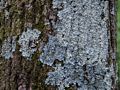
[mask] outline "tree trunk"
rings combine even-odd
[[[116,15],[115,10],[115,0],[0,0],[0,61],[0,90],[65,90],[116,90],[116,29],[115,20]]]

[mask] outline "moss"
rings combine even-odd
[[[37,61],[37,65],[40,66],[44,64],[39,61]]]
[[[44,27],[45,27],[44,22],[40,22],[34,26],[38,29],[38,30],[43,31]]]
[[[32,60],[38,60],[39,56],[40,56],[41,52],[37,50],[32,56]]]
[[[0,29],[0,40],[3,40],[4,36],[4,31],[1,27]]]

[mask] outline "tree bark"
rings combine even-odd
[[[115,0],[60,0],[62,1],[56,0],[1,0],[0,3],[0,64],[0,90],[65,90],[117,90],[116,83],[116,21]]]

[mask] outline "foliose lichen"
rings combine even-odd
[[[13,52],[15,51],[16,47],[16,36],[12,36],[14,37],[9,37],[3,41],[1,53],[2,56],[6,58],[4,59],[9,59],[13,57]]]
[[[45,64],[52,66],[55,60],[57,60],[61,61],[65,59],[65,57],[66,47],[61,46],[58,41],[57,38],[50,35],[49,36],[48,43],[44,46],[42,50],[43,52],[40,56],[40,61]]]
[[[20,50],[19,50],[22,54],[22,56],[28,58],[29,60],[37,49],[36,47],[37,41],[41,33],[39,30],[35,29],[33,29],[27,28],[27,31],[24,31],[20,37],[19,38],[18,42],[20,46]]]
[[[44,64],[46,64],[51,66],[56,70],[48,73],[48,77],[44,83],[56,86],[58,86],[59,90],[63,90],[71,84],[78,88],[76,89],[79,90],[110,90],[111,88],[112,83],[111,76],[112,76],[114,71],[112,66],[107,67],[107,63],[108,45],[108,40],[109,38],[107,30],[108,30],[106,21],[108,18],[108,8],[108,1],[94,0],[53,0],[53,8],[59,8],[63,5],[63,8],[60,12],[59,10],[57,16],[58,14],[59,19],[53,26],[55,30],[56,34],[55,36],[49,36],[49,38],[48,42],[43,48],[43,52],[41,56],[40,57],[40,61]],[[54,63],[57,58],[59,61],[63,61],[63,65],[59,64],[55,64],[54,66]]]

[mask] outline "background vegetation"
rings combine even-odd
[[[120,88],[120,0],[118,0],[117,3],[117,57],[118,71],[118,78],[119,90]]]

